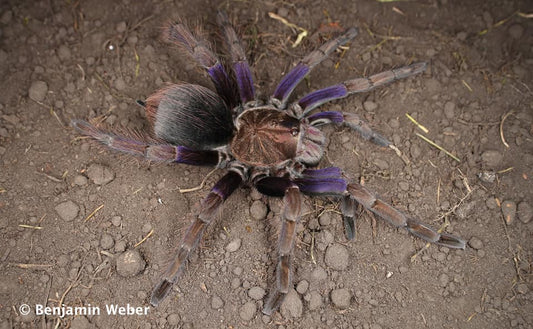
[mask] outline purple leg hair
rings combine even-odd
[[[226,175],[221,178],[202,201],[200,212],[195,218],[182,238],[180,245],[174,259],[169,266],[158,283],[153,290],[150,300],[151,305],[158,306],[165,298],[169,293],[183,271],[187,260],[191,252],[195,250],[206,229],[212,221],[217,217],[224,202],[242,182],[243,178],[241,174],[230,170]]]
[[[336,124],[344,124],[358,133],[365,139],[370,141],[378,145],[387,147],[391,146],[391,142],[381,135],[372,130],[368,123],[360,119],[356,114],[350,113],[345,113],[333,111],[328,111],[326,112],[322,112],[316,113],[308,117],[308,119],[311,125],[316,126],[333,123]]]
[[[302,193],[312,195],[332,195],[336,196],[341,195],[346,191],[347,183],[344,179],[338,178],[300,178],[292,180],[299,188]]]
[[[193,150],[187,147],[158,142],[141,136],[133,137],[128,137],[115,134],[98,128],[83,120],[72,120],[71,124],[79,133],[90,137],[111,149],[136,156],[143,157],[151,161],[164,162],[173,162],[199,166],[214,166],[218,165],[220,157],[218,151],[206,150]]]
[[[315,66],[321,62],[331,54],[336,49],[340,46],[345,44],[354,38],[358,34],[358,30],[356,28],[352,27],[344,34],[335,39],[325,43],[318,49],[312,52],[302,59],[281,81],[278,85],[273,95],[273,97],[281,102],[283,108],[286,103],[288,98],[294,89],[298,84],[311,70]]]
[[[242,104],[244,104],[255,99],[255,92],[252,75],[246,57],[244,50],[227,16],[224,12],[219,11],[217,17],[218,24],[220,25],[224,33],[226,41],[232,61],[240,96]]]
[[[298,103],[303,110],[304,114],[325,103],[336,99],[340,99],[355,93],[367,92],[373,89],[400,79],[410,77],[423,72],[427,68],[427,63],[423,62],[419,62],[406,66],[376,74],[366,78],[361,78],[349,80],[337,85],[318,90],[310,93],[299,100]]]
[[[163,38],[168,41],[175,44],[192,56],[195,61],[206,70],[215,86],[217,92],[224,100],[230,108],[237,105],[237,101],[233,86],[229,77],[224,67],[218,58],[210,48],[209,43],[205,40],[198,36],[193,34],[185,24],[180,21],[170,24],[164,29]]]

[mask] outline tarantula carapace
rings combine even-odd
[[[354,239],[356,208],[360,205],[397,227],[405,228],[414,235],[427,241],[451,248],[465,248],[465,240],[447,233],[441,233],[425,224],[404,214],[377,197],[365,187],[342,177],[341,169],[336,167],[315,169],[324,154],[325,136],[317,127],[327,124],[345,125],[359,133],[363,138],[385,147],[394,147],[387,139],[375,132],[355,114],[333,111],[311,112],[322,104],[356,93],[369,91],[390,82],[419,74],[425,70],[426,63],[421,62],[362,78],[355,79],[312,92],[292,103],[287,101],[296,86],[311,70],[337,48],[352,40],[358,33],[357,28],[351,28],[335,39],[329,41],[302,59],[280,82],[269,100],[262,102],[256,96],[251,73],[243,48],[226,15],[218,12],[217,19],[223,31],[230,56],[231,74],[203,38],[191,32],[183,22],[170,23],[164,30],[164,39],[178,46],[206,70],[216,89],[216,93],[205,87],[187,83],[169,85],[138,104],[144,106],[152,129],[150,137],[129,136],[106,131],[79,119],[71,123],[81,133],[91,137],[112,149],[161,162],[173,162],[202,166],[214,166],[228,170],[202,201],[199,212],[183,236],[174,259],[152,292],[150,303],[156,307],[168,295],[184,268],[186,261],[199,242],[208,225],[213,221],[225,200],[242,184],[253,185],[262,194],[283,198],[284,208],[282,212],[275,285],[264,305],[263,313],[270,314],[278,308],[291,287],[291,264],[297,224],[301,216],[302,195],[339,197],[347,239]]]

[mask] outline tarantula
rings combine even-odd
[[[377,197],[363,185],[345,180],[339,167],[316,168],[324,153],[325,137],[318,127],[327,124],[344,125],[359,133],[363,138],[383,147],[393,147],[392,143],[375,131],[355,114],[334,111],[312,112],[324,103],[342,98],[355,93],[366,92],[390,82],[419,74],[426,69],[426,63],[420,62],[363,78],[354,79],[310,93],[290,104],[288,100],[296,85],[317,65],[336,49],[350,41],[359,33],[354,27],[307,55],[284,76],[269,99],[263,102],[256,97],[251,71],[242,46],[225,13],[218,12],[217,21],[223,31],[230,57],[231,74],[211,49],[209,43],[193,32],[181,21],[169,24],[164,29],[163,38],[190,55],[208,74],[216,89],[216,93],[203,86],[185,83],[168,85],[138,104],[144,106],[152,130],[149,137],[120,134],[104,130],[81,120],[73,120],[72,124],[80,133],[100,142],[112,149],[160,162],[173,162],[201,166],[214,166],[227,169],[227,173],[218,181],[203,200],[199,212],[183,236],[174,259],[154,289],[149,302],[156,307],[169,293],[183,271],[186,261],[201,239],[206,229],[216,216],[225,200],[242,184],[252,185],[263,195],[283,198],[275,284],[264,305],[263,313],[270,314],[278,308],[291,287],[292,274],[291,267],[297,225],[301,216],[302,194],[317,196],[332,196],[340,199],[346,237],[351,241],[355,235],[356,207],[360,205],[397,227],[406,229],[412,234],[427,241],[451,248],[465,248],[465,240],[447,233],[441,233],[427,225],[401,212]]]

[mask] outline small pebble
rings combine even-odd
[[[296,291],[300,294],[305,294],[307,291],[309,286],[309,282],[306,280],[302,280],[297,284],[296,289]]]
[[[48,85],[43,81],[34,81],[31,85],[28,92],[30,99],[31,99],[37,102],[43,102],[48,92]]]
[[[258,286],[256,286],[249,289],[248,294],[249,297],[255,300],[261,300],[264,298],[265,294],[266,293],[264,289]]]
[[[349,307],[350,306],[351,294],[349,290],[345,288],[340,288],[342,289],[336,289],[331,292],[331,300],[333,304],[337,307],[341,309],[345,309]]]
[[[372,101],[365,101],[363,105],[365,110],[371,112],[372,112],[378,108],[376,107],[378,107],[376,103]]]
[[[219,309],[223,307],[224,306],[224,302],[223,301],[220,297],[215,295],[212,299],[211,302],[211,307],[214,309]]]
[[[115,177],[115,174],[107,167],[100,164],[91,164],[87,170],[87,175],[90,180],[93,181],[94,184],[99,185],[103,185],[107,184],[112,181]]]
[[[481,154],[482,163],[489,168],[494,169],[499,166],[503,159],[503,156],[501,152],[494,150],[487,150]]]
[[[449,280],[449,276],[447,274],[443,273],[439,276],[439,282],[440,286],[444,288],[448,284]]]
[[[0,22],[7,25],[8,24],[9,24],[13,16],[13,14],[11,10],[6,10],[2,15],[0,18]]]
[[[105,250],[107,250],[113,247],[114,245],[114,240],[112,236],[110,234],[104,233],[101,238],[100,241],[100,246]]]
[[[117,90],[121,91],[125,90],[127,86],[126,83],[123,78],[118,78],[114,81],[114,85]]]
[[[322,297],[319,292],[315,291],[312,291],[309,296],[308,306],[309,310],[313,310],[317,309],[321,307],[323,302],[322,301]]]
[[[515,202],[508,200],[502,202],[501,206],[501,210],[505,220],[506,224],[508,225],[512,224],[515,218],[517,209],[517,206]]]
[[[234,252],[238,250],[241,246],[242,240],[239,238],[235,238],[237,239],[232,240],[225,248],[226,251],[230,252]]]
[[[326,250],[325,256],[324,260],[326,264],[329,267],[335,270],[344,270],[348,267],[349,261],[349,254],[347,248],[340,244],[331,244]]]
[[[117,272],[120,276],[125,277],[132,277],[138,274],[143,270],[145,266],[145,262],[140,254],[136,249],[132,249],[125,252],[118,256],[116,262],[116,266]]]
[[[295,290],[291,289],[286,296],[280,308],[280,311],[284,318],[300,318],[303,313],[303,304],[299,296]]]
[[[71,221],[75,219],[78,215],[79,211],[79,206],[71,200],[61,203],[55,207],[56,212],[57,212],[61,219],[65,220],[66,221]]]
[[[468,242],[468,245],[474,249],[478,250],[483,248],[483,244],[481,240],[480,239],[476,237],[472,237]]]
[[[526,294],[529,290],[529,288],[527,284],[523,283],[519,284],[516,287],[517,292],[521,294]]]
[[[240,308],[240,310],[239,315],[241,319],[245,321],[249,321],[253,319],[257,310],[257,308],[255,302],[250,301],[246,303]]]
[[[116,27],[116,31],[120,33],[122,33],[126,31],[127,27],[127,26],[126,22],[122,21],[118,23]]]
[[[174,326],[178,326],[180,322],[180,315],[177,313],[173,313],[167,316],[167,321],[169,325]]]
[[[524,31],[524,27],[522,25],[518,24],[513,24],[513,25],[509,27],[508,31],[510,36],[514,39],[516,40],[520,39],[523,35]]]
[[[73,181],[74,184],[79,186],[83,186],[87,184],[88,180],[85,176],[81,175],[76,175]]]
[[[449,101],[445,103],[444,109],[444,113],[447,119],[453,119],[454,117],[454,110],[456,105],[454,104],[456,103],[450,102]]]
[[[112,216],[111,222],[113,225],[117,227],[121,225],[121,217],[119,216],[114,216],[113,218]]]
[[[531,206],[525,201],[523,201],[518,204],[517,211],[518,217],[522,222],[526,224],[530,222],[533,217],[533,210]]]
[[[64,45],[62,45],[58,47],[57,54],[60,60],[63,61],[69,60],[71,57],[71,53],[70,49],[66,46]]]
[[[77,316],[73,318],[70,324],[70,329],[87,329],[94,328],[94,327],[85,316]]]
[[[253,219],[260,220],[266,218],[268,210],[266,205],[261,201],[257,200],[252,203],[252,204],[250,208],[250,213]]]

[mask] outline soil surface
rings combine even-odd
[[[531,1],[465,1],[437,0],[404,2],[352,1],[320,1],[268,2],[238,1],[62,1],[3,1],[0,5],[0,173],[0,328],[357,328],[533,328],[532,236],[533,179],[533,5]],[[199,202],[224,171],[220,170],[209,176],[211,168],[151,163],[113,152],[81,138],[69,125],[71,119],[93,120],[118,131],[143,131],[149,126],[142,108],[134,104],[170,82],[184,81],[214,88],[204,72],[187,56],[159,39],[163,23],[180,16],[202,29],[221,54],[225,51],[214,19],[218,8],[226,10],[244,42],[260,97],[267,100],[280,79],[301,57],[350,26],[359,26],[359,37],[316,67],[294,93],[294,99],[320,88],[420,61],[429,62],[426,73],[324,105],[319,110],[340,110],[357,114],[404,152],[404,160],[393,151],[365,141],[348,128],[324,126],[329,143],[320,167],[339,166],[348,179],[363,183],[385,201],[432,226],[463,237],[468,243],[466,250],[454,250],[427,244],[363,210],[357,222],[355,242],[346,241],[337,199],[307,197],[294,255],[294,285],[280,311],[268,317],[260,311],[272,284],[276,260],[276,235],[270,227],[280,214],[281,200],[262,196],[248,186],[237,190],[229,199],[170,296],[156,309],[147,302],[152,289],[174,253],[184,229],[198,211]],[[87,315],[43,314],[39,308],[60,306],[85,308]],[[269,16],[270,12],[309,32],[294,48],[299,30]],[[423,135],[455,156],[456,160],[418,136]],[[106,307],[124,307],[125,314],[109,315]],[[407,113],[427,129],[425,133],[406,117]],[[182,194],[179,190],[198,186],[205,180],[203,188]]]

